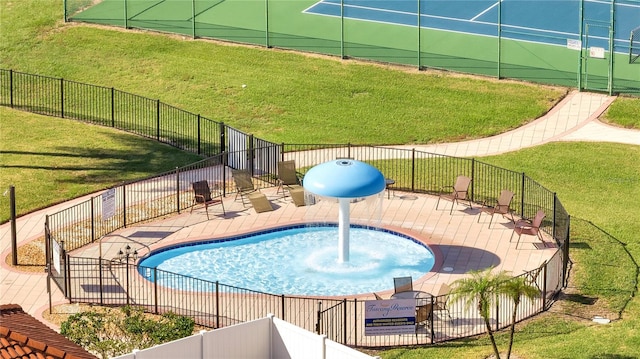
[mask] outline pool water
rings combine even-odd
[[[433,254],[428,247],[406,236],[385,230],[357,227],[350,228],[349,262],[338,263],[338,227],[325,225],[278,229],[241,238],[209,241],[156,251],[140,262],[141,267],[156,267],[160,270],[184,275],[209,281],[218,281],[222,284],[274,294],[335,296],[368,293],[391,289],[394,277],[412,276],[415,280],[431,270],[435,261]],[[163,275],[158,273],[158,284],[171,287],[176,280],[163,280]],[[150,271],[142,268],[140,273],[150,279]]]

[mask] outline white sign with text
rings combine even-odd
[[[400,334],[415,334],[415,323],[416,299],[391,299],[389,300],[377,300],[365,301],[365,336]]]
[[[115,189],[111,188],[102,194],[102,220],[106,220],[112,217],[115,213]]]

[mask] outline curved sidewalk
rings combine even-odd
[[[459,157],[494,155],[559,140],[582,141],[606,141],[640,145],[640,131],[619,129],[599,123],[597,118],[615,98],[606,95],[576,92],[572,92],[546,115],[522,127],[494,137],[464,142],[429,146],[402,146]],[[42,320],[41,313],[50,305],[45,273],[29,273],[16,270],[6,265],[4,260],[11,250],[11,223],[5,223],[0,228],[0,251],[2,258],[0,265],[0,303],[13,303],[21,305],[26,312]],[[93,195],[89,195],[78,199],[50,207],[18,218],[17,223],[17,236],[18,246],[43,236],[45,216],[85,201]],[[52,285],[52,303],[62,303],[65,298],[56,287]]]
[[[640,145],[640,131],[618,128],[601,123],[598,118],[615,99],[615,97],[599,94],[573,91],[544,116],[526,125],[502,134],[486,138],[456,143],[451,143],[420,146],[388,146],[396,148],[413,148],[417,150],[459,157],[477,157],[500,154],[540,145],[555,141],[592,141],[613,142]]]

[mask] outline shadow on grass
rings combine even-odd
[[[640,274],[640,268],[636,260],[625,244],[606,231],[590,221],[572,217],[572,240],[570,247],[571,263],[579,263],[579,271],[572,275],[576,291],[565,293],[563,299],[579,304],[592,305],[599,299],[604,299],[608,304],[609,310],[616,312],[619,319],[638,292],[638,278]]]

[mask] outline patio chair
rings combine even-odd
[[[297,207],[304,206],[306,205],[305,196],[305,192],[304,190],[301,186],[297,186],[297,188],[291,188],[289,191],[292,198],[293,202]]]
[[[442,198],[452,201],[452,206],[450,214],[452,214],[455,205],[461,201],[468,201],[469,205],[469,208],[472,208],[471,200],[468,192],[472,179],[466,176],[457,176],[454,186],[445,186],[441,187],[441,192],[445,192],[439,196],[436,206],[437,211],[439,203]],[[450,192],[443,191],[446,189],[450,189]]]
[[[409,291],[413,291],[412,282],[412,278],[413,277],[410,276],[406,277],[398,277],[394,278],[394,292],[397,293]]]
[[[451,321],[452,319],[448,305],[450,294],[449,296],[451,290],[449,286],[444,282],[440,287],[434,303],[433,311],[445,312]]]
[[[252,193],[247,196],[254,209],[258,213],[260,213],[269,211],[273,211],[274,209],[271,203],[263,193],[258,192],[256,193]]]
[[[423,324],[425,328],[429,327],[433,306],[432,304],[426,304],[417,306],[416,307],[415,323],[416,325],[416,332],[421,324]]]
[[[518,234],[518,239],[516,245],[517,250],[522,234],[528,235],[537,236],[544,244],[545,242],[540,231],[540,228],[544,219],[546,215],[544,210],[539,210],[532,221],[526,220],[520,220],[515,222],[514,229],[511,236],[510,241],[511,242],[514,234]]]
[[[490,206],[485,203],[480,209],[480,212],[478,218],[478,223],[483,212],[490,215],[489,229],[491,227],[492,219],[495,214],[501,214],[504,218],[507,214],[511,216],[511,222],[515,222],[513,215],[510,209],[510,204],[514,195],[514,193],[508,190],[502,190],[498,199],[494,205]]]
[[[236,195],[235,200],[237,200],[239,195],[244,206],[246,204],[245,199],[246,196],[257,191],[253,182],[252,176],[248,171],[238,170],[231,170],[233,179],[236,187]]]
[[[296,169],[295,160],[284,161],[278,162],[278,188],[276,194],[282,192],[286,198],[286,193],[285,188],[289,190],[295,188],[299,188],[301,184],[301,180],[297,173]]]
[[[208,210],[209,206],[218,205],[222,206],[223,215],[226,215],[222,198],[222,195],[219,193],[213,194],[206,180],[202,180],[204,181],[193,182],[192,186],[194,193],[194,197],[192,206],[190,212],[192,212],[195,206],[199,204],[204,205],[208,220],[209,218],[209,214]]]
[[[531,271],[526,272],[526,277],[527,283],[531,285],[536,287],[542,293],[542,289],[538,283],[538,278],[540,275],[544,270],[546,266],[547,261],[544,261],[539,267]]]

